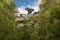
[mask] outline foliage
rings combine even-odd
[[[60,1],[58,0],[43,0],[43,2],[41,2],[40,6],[40,10],[42,11],[40,11],[38,16],[32,16],[34,17],[30,18],[30,21],[33,21],[35,23],[34,27],[32,31],[34,31],[30,34],[31,36],[31,40],[60,40],[60,24],[59,26],[60,22],[60,15],[59,17],[60,13],[60,4],[59,6],[60,2],[59,4]],[[37,25],[36,26],[36,24],[37,24]]]
[[[16,9],[15,11],[16,7],[15,3],[11,0],[0,0],[0,40],[16,40],[16,38],[15,33],[16,35],[15,30],[15,22],[14,13],[16,13]]]
[[[2,0],[0,1],[0,40],[60,40],[60,0],[41,0],[41,2],[39,7],[40,7],[40,11],[39,14],[37,16],[33,16],[31,18],[29,18],[29,20],[24,20],[24,23],[23,24],[24,24],[24,27],[22,27],[18,29],[18,28],[15,27],[15,19],[14,16],[13,17],[14,13],[16,13],[15,7],[16,8],[15,2],[14,4],[12,0],[9,0],[9,1],[7,0],[6,2],[5,0]],[[31,24],[31,26],[28,25],[28,24]],[[7,1],[8,1],[8,2]],[[32,23],[31,23],[32,22]]]

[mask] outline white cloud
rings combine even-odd
[[[34,9],[33,13],[36,12],[38,12],[39,8],[39,3],[41,2],[37,1],[39,2],[33,2],[32,5],[27,5],[26,7],[29,7]],[[18,8],[18,12],[20,13],[17,14],[27,14],[29,12],[25,10],[25,7],[26,6],[22,6]]]
[[[27,14],[29,12],[25,10],[24,7],[21,7],[19,8],[18,9],[19,14]]]

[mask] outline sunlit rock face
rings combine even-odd
[[[38,15],[36,13],[34,14],[28,14],[26,15],[22,14],[25,16],[17,17],[16,21],[17,23],[16,27],[17,25],[17,28],[25,27],[23,26],[25,25],[30,28],[33,24],[34,26],[34,23],[33,22],[29,21],[29,19],[30,17]],[[26,20],[30,22],[27,22],[27,25],[26,23],[24,24],[25,21],[23,20]]]

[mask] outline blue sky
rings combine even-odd
[[[14,0],[14,1],[18,7],[22,6],[33,5],[34,2],[38,2],[38,0]]]
[[[25,7],[29,7],[34,9],[33,13],[38,11],[39,9],[39,2],[40,4],[39,0],[14,0],[15,4],[16,3],[19,13],[17,14],[27,14],[29,12],[25,10]]]

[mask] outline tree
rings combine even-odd
[[[14,2],[12,1],[14,0],[0,0],[0,40],[16,40],[16,36],[14,35],[16,35],[15,26],[15,20],[14,13],[16,13],[16,6]]]
[[[34,40],[36,39],[39,40],[59,40],[60,38],[60,24],[59,26],[60,22],[60,15],[59,17],[60,13],[60,7],[59,3],[60,5],[60,0],[42,0],[41,4],[40,5],[40,11],[38,16],[30,18],[33,20],[31,21],[38,21],[35,23],[39,24],[35,26],[33,30],[35,31],[32,33],[33,34],[31,38]],[[37,30],[38,30],[38,31],[37,32]]]
[[[59,6],[60,2],[59,4],[60,1],[58,0],[44,0],[42,1],[45,3],[41,4],[41,9],[42,11],[40,13],[40,22],[39,23],[41,24],[39,24],[42,30],[42,33],[41,30],[39,35],[43,38],[40,39],[47,40],[59,40],[60,39],[60,35],[59,32],[60,34],[59,30],[60,26],[59,28],[60,24],[59,26],[60,20],[59,22],[60,18],[60,15],[59,17],[60,11],[59,12],[60,8],[60,4]],[[46,2],[44,2],[44,1],[45,1]]]
[[[31,8],[26,7],[28,8],[26,8],[24,9],[28,11],[28,14],[33,13],[31,12],[35,10]]]

